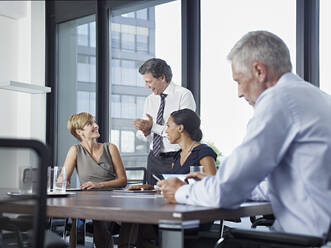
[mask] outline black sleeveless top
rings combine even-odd
[[[217,155],[212,148],[205,144],[201,144],[193,148],[193,149],[183,165],[181,167],[180,162],[180,154],[182,150],[180,150],[175,154],[174,158],[173,167],[171,173],[174,174],[186,174],[190,172],[190,166],[200,166],[200,160],[205,157],[209,156],[213,157],[216,162]]]

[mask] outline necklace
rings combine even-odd
[[[192,143],[190,147],[187,152],[186,152],[184,157],[182,158],[183,164],[184,164],[188,156],[191,152],[193,148],[193,147],[196,143],[196,141],[192,142]]]

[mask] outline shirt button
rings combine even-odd
[[[186,195],[185,198],[188,199],[189,197],[189,195]]]

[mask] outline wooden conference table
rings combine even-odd
[[[47,215],[51,217],[62,217],[86,219],[103,220],[135,223],[154,224],[158,224],[160,229],[160,243],[162,248],[167,247],[183,247],[184,243],[184,229],[194,228],[198,227],[199,223],[206,223],[215,220],[220,220],[240,217],[271,214],[272,210],[270,203],[266,202],[257,202],[244,203],[237,209],[233,210],[196,206],[167,204],[161,195],[157,194],[137,193],[132,193],[113,191],[80,191],[67,197],[55,197],[47,199]]]

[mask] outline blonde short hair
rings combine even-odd
[[[90,113],[84,112],[80,112],[82,113],[74,114],[69,118],[68,122],[67,127],[71,134],[76,138],[81,141],[81,139],[77,133],[76,132],[77,129],[83,129],[84,126],[89,122],[93,122],[94,118],[93,117]]]

